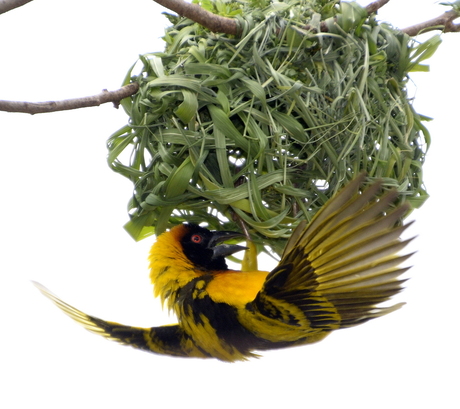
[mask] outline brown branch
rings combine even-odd
[[[92,96],[58,101],[36,102],[25,102],[0,100],[0,111],[11,112],[17,112],[33,114],[70,110],[81,108],[98,106],[105,103],[112,102],[118,108],[120,101],[125,98],[135,94],[139,90],[139,85],[136,83],[132,83],[114,91],[110,91],[104,90],[99,94]]]
[[[400,30],[410,36],[415,36],[419,34],[435,30],[441,30],[444,32],[460,32],[460,24],[454,24],[453,21],[460,17],[459,13],[454,10],[450,10],[437,17],[422,23],[417,24]]]
[[[375,13],[382,7],[387,4],[390,0],[378,0],[369,4],[365,7],[369,15],[373,13]]]
[[[238,24],[236,19],[219,16],[205,10],[196,4],[188,3],[182,0],[153,0],[157,3],[180,15],[188,18],[208,29],[215,32],[237,35],[239,32]]]
[[[236,212],[232,211],[231,212],[234,223],[235,221],[239,226],[244,236],[247,241],[251,241],[251,237],[245,222],[242,219]]]
[[[0,0],[0,14],[1,14],[5,13],[11,10],[22,6],[27,3],[33,1],[31,0]]]

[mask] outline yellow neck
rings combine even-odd
[[[159,236],[157,240],[151,248],[149,257],[150,277],[151,281],[154,286],[154,293],[155,297],[160,296],[162,303],[167,299],[167,305],[169,310],[174,305],[178,290],[183,287],[194,278],[203,274],[192,264],[184,254],[180,242],[176,237],[177,231],[174,229]]]

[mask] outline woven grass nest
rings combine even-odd
[[[239,230],[245,225],[259,249],[280,254],[289,235],[300,220],[310,220],[329,198],[359,172],[366,171],[370,178],[383,178],[386,188],[397,187],[403,200],[407,200],[417,209],[427,197],[422,178],[422,167],[429,142],[429,134],[408,98],[406,87],[409,71],[427,70],[420,62],[432,55],[440,41],[436,35],[424,43],[418,43],[405,34],[377,21],[357,4],[333,1],[288,0],[284,2],[200,2],[201,6],[214,13],[238,19],[243,34],[239,37],[211,32],[189,19],[167,15],[173,25],[166,30],[164,51],[140,56],[140,61],[130,69],[124,83],[137,82],[140,86],[139,93],[121,102],[130,119],[127,125],[113,134],[108,141],[109,163],[113,169],[130,179],[134,185],[134,194],[128,205],[130,220],[125,227],[137,241],[183,222],[207,223],[210,229]],[[320,23],[327,25],[327,32],[321,32]]]

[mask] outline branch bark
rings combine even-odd
[[[390,1],[391,0],[378,0],[371,3],[366,6],[366,9],[369,15],[376,12],[382,7]]]
[[[417,24],[406,28],[401,30],[402,31],[410,36],[415,36],[419,34],[435,30],[441,30],[444,32],[460,32],[460,24],[454,24],[454,20],[460,17],[460,15],[454,10],[450,10],[435,18],[422,23]]]
[[[182,0],[153,0],[157,3],[180,15],[188,18],[208,29],[215,32],[237,35],[239,31],[238,23],[236,19],[216,15],[205,10],[196,4],[188,3]]]
[[[22,6],[27,3],[33,1],[31,0],[0,0],[0,14],[1,14],[5,13],[11,10]]]
[[[105,103],[111,102],[118,108],[120,101],[125,98],[135,94],[138,90],[139,87],[137,83],[132,83],[114,91],[110,91],[104,90],[99,94],[92,96],[58,101],[32,102],[10,101],[0,100],[0,111],[11,112],[16,112],[32,114],[52,112],[98,106]]]

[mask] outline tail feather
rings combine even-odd
[[[178,325],[170,325],[148,328],[143,328],[128,326],[114,322],[106,321],[86,314],[63,301],[38,282],[32,282],[40,291],[44,295],[49,299],[67,315],[91,332],[122,344],[146,351],[161,354],[165,354],[175,356],[207,357],[207,354],[196,347]]]

